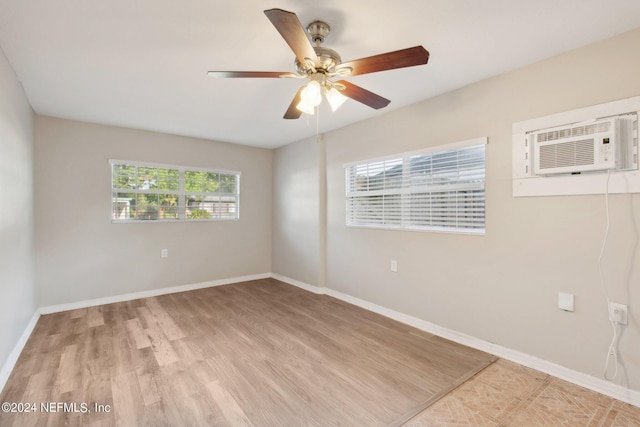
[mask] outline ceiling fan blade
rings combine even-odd
[[[306,64],[306,59],[310,59],[316,66],[319,65],[319,61],[312,45],[308,38],[304,28],[295,14],[281,9],[264,10],[265,14],[281,35],[293,51],[301,64]]]
[[[429,57],[429,52],[421,46],[417,46],[411,48],[390,52],[347,62],[343,63],[336,67],[336,71],[343,69],[352,69],[351,73],[344,73],[350,75],[357,75],[371,73],[388,70],[408,67],[427,64]]]
[[[288,109],[283,117],[285,119],[298,119],[301,115],[303,112],[296,108],[301,99],[301,93],[305,86],[302,86],[297,92],[292,101]]]
[[[335,82],[339,85],[345,86],[343,89],[339,89],[342,94],[348,97],[375,109],[380,109],[385,107],[392,101],[344,80]]]
[[[207,76],[215,78],[269,78],[292,77],[297,77],[297,74],[289,72],[271,72],[249,71],[208,71]]]

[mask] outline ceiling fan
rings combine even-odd
[[[303,112],[313,114],[316,106],[320,104],[323,92],[334,112],[348,97],[375,109],[385,108],[391,101],[376,94],[342,79],[346,77],[426,64],[430,54],[421,46],[409,48],[342,63],[339,54],[331,49],[321,46],[331,27],[323,21],[313,21],[308,25],[307,30],[314,45],[312,45],[301,23],[295,14],[281,9],[272,9],[263,11],[296,55],[296,73],[288,72],[253,71],[208,71],[209,76],[219,78],[304,78],[310,81],[298,90],[284,116],[285,119],[298,119]]]

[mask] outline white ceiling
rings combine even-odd
[[[640,27],[640,0],[351,0],[347,1],[271,0],[222,1],[218,0],[0,0],[0,45],[18,77],[36,114],[198,137],[262,147],[276,147],[314,135],[318,124],[323,133],[463,86],[632,29]],[[376,111],[350,99],[336,114],[322,107],[319,122],[305,115],[299,120],[281,119],[302,81],[297,79],[214,79],[206,76],[207,70],[260,71],[293,71],[294,55],[262,11],[273,7],[295,12],[304,26],[314,19],[326,20],[333,28],[324,45],[337,51],[346,61],[422,44],[431,54],[428,65],[352,77],[348,80],[393,101],[387,108]]]

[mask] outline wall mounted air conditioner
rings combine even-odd
[[[512,160],[513,196],[518,197],[640,193],[640,169],[638,163],[639,148],[638,119],[640,115],[640,96],[633,97],[561,112],[513,123],[512,128]]]
[[[637,136],[637,115],[630,114],[544,129],[531,132],[527,135],[528,142],[532,148],[533,171],[534,175],[541,176],[556,174],[573,174],[587,172],[613,170],[618,171],[638,169]]]

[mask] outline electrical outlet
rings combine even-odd
[[[166,249],[161,249],[161,258],[167,258],[168,256],[168,250]]]
[[[623,325],[627,325],[628,321],[627,305],[616,303],[611,302],[609,306],[609,320],[617,323]]]

